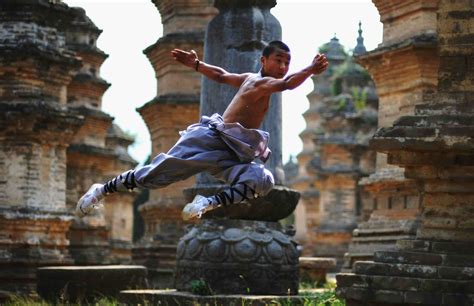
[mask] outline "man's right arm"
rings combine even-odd
[[[211,65],[199,60],[195,51],[191,50],[190,52],[178,49],[171,50],[171,54],[175,60],[199,72],[208,78],[214,81],[236,87],[240,87],[241,85],[250,74],[250,73],[239,74],[231,73],[218,66]]]
[[[294,89],[302,84],[309,77],[314,74],[319,74],[325,71],[328,66],[328,62],[324,54],[317,54],[309,66],[297,72],[293,73],[289,75],[283,79],[275,79],[271,78],[267,80],[262,86],[267,93],[280,92],[286,90],[290,90]]]

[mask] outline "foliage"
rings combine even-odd
[[[191,291],[193,294],[200,295],[211,295],[213,294],[212,290],[209,285],[205,280],[201,279],[197,280],[193,280],[190,282],[191,286]]]
[[[338,100],[337,109],[339,111],[344,111],[346,107],[347,103],[346,99],[343,97],[342,97]]]
[[[364,89],[362,89],[358,87],[352,87],[352,95],[354,103],[354,106],[357,111],[361,111],[362,110],[366,107],[367,97],[367,91],[364,87]]]
[[[331,92],[333,96],[336,96],[342,93],[342,79],[340,78],[335,78],[332,83],[331,86]]]

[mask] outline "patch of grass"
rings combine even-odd
[[[55,305],[74,306],[81,305],[80,301],[76,303],[70,302],[60,301],[52,302],[46,301],[40,298],[35,298],[19,296],[12,296],[1,306],[51,306]],[[97,306],[115,306],[124,305],[112,298],[108,298],[104,297],[95,301],[92,305]]]

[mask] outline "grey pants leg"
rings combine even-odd
[[[200,172],[207,171],[216,177],[223,180],[231,186],[222,192],[229,194],[235,192],[235,196],[232,196],[232,203],[240,202],[246,198],[252,198],[259,195],[265,195],[272,189],[274,182],[272,174],[261,165],[253,162],[243,164],[221,139],[218,132],[205,126],[197,126],[188,130],[168,152],[157,155],[151,163],[135,170],[133,174],[137,187],[151,189],[162,188],[176,182],[187,178]],[[216,198],[210,197],[210,202],[216,202]]]

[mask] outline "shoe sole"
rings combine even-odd
[[[182,213],[182,219],[185,221],[187,221],[191,219],[197,218],[199,219],[200,217],[198,213],[194,213],[191,211],[193,206],[194,206],[193,203],[189,203],[183,208]]]
[[[97,188],[97,186],[95,186],[100,184],[93,184],[89,189],[79,200],[76,206],[75,214],[76,216],[81,218],[87,216],[90,212],[87,213],[83,211],[82,206],[86,197],[93,189]],[[95,206],[99,205],[100,201],[96,204],[92,204],[92,207],[97,207]]]

